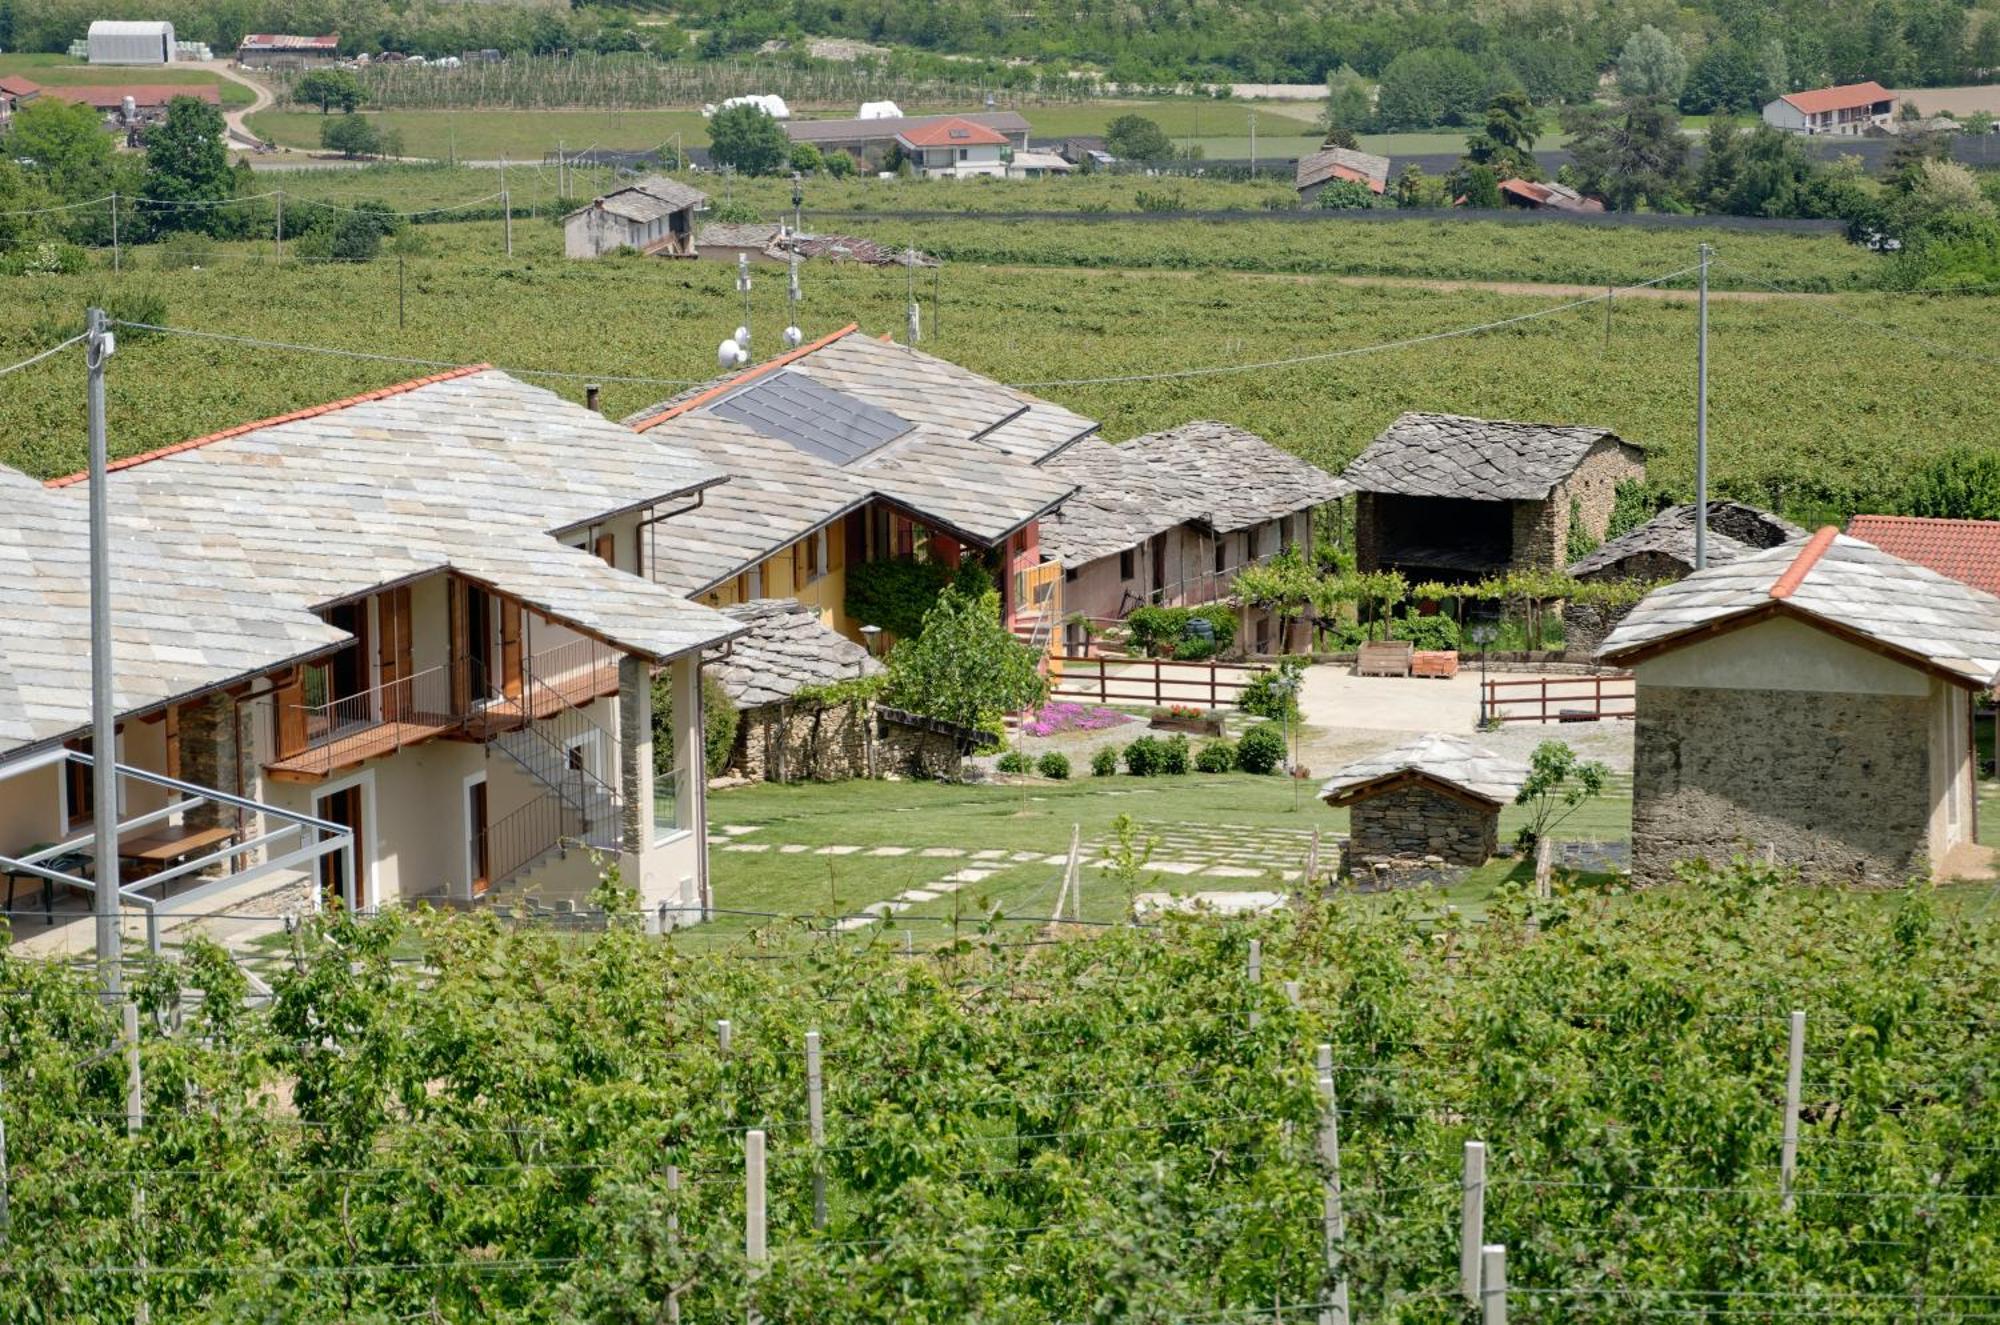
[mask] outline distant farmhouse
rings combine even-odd
[[[1786,94],[1764,105],[1762,112],[1763,121],[1774,128],[1799,134],[1859,136],[1874,131],[1888,131],[1893,123],[1895,100],[1892,93],[1873,81]]]
[[[1326,147],[1300,158],[1295,169],[1295,187],[1302,205],[1312,206],[1327,186],[1337,180],[1361,184],[1377,195],[1385,193],[1391,165],[1389,157],[1338,147]]]
[[[337,63],[340,59],[338,33],[313,36],[282,34],[246,34],[239,45],[236,58],[238,65],[246,69],[308,69]]]
[[[600,197],[563,217],[565,257],[592,259],[625,247],[650,256],[695,257],[694,213],[708,205],[708,195],[664,176],[652,176]]]
[[[1601,201],[1583,195],[1574,189],[1555,181],[1533,181],[1511,178],[1499,182],[1497,186],[1504,204],[1525,209],[1575,213],[1602,213],[1606,209]]]
[[[90,23],[86,37],[88,62],[93,65],[158,65],[171,63],[175,58],[176,42],[174,27],[171,22],[98,20]]]
[[[1415,578],[1466,581],[1518,570],[1555,569],[1565,565],[1573,520],[1593,538],[1602,538],[1608,527],[1618,483],[1645,477],[1644,451],[1603,428],[1488,420],[1454,415],[1411,412],[1400,416],[1342,472],[1356,494],[1356,556],[1360,571],[1397,570]]]
[[[1010,139],[996,129],[957,116],[906,128],[897,133],[896,142],[917,174],[935,178],[961,178],[979,176],[1005,177],[1011,148]]]
[[[851,154],[871,170],[880,170],[905,133],[922,137],[939,124],[956,119],[998,133],[1013,151],[1026,150],[1029,131],[1028,121],[1016,111],[1001,111],[946,115],[787,121],[783,126],[792,143],[811,143],[823,152],[839,150]]]

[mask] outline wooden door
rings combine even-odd
[[[273,692],[276,758],[285,759],[303,752],[307,744],[307,725],[304,707],[305,698],[304,671],[303,667],[294,667],[279,680]]]
[[[484,895],[490,886],[491,868],[490,848],[487,836],[488,818],[488,785],[483,779],[468,785],[467,792],[466,815],[468,855],[472,876],[469,883],[470,894],[475,897]]]
[[[377,626],[378,672],[385,715],[393,720],[406,720],[412,711],[411,678],[414,674],[411,632],[411,590],[408,585],[382,592],[377,599]]]
[[[368,905],[367,864],[365,853],[362,786],[355,784],[334,792],[326,793],[315,799],[315,817],[346,827],[352,832],[354,860],[354,897],[352,903],[357,910]],[[318,864],[322,902],[330,906],[348,904],[343,892],[342,853],[332,852],[321,857]]]

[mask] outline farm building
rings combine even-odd
[[[217,86],[204,84],[87,84],[83,85],[56,85],[42,89],[42,95],[87,105],[104,115],[117,117],[120,123],[152,121],[164,118],[170,101],[179,97],[190,97],[214,106],[221,104]],[[129,98],[133,105],[129,115],[125,109],[125,101]]]
[[[19,108],[31,102],[42,94],[41,87],[28,79],[18,76],[0,77],[0,125],[5,125]]]
[[[99,20],[89,24],[86,38],[88,62],[93,65],[155,65],[171,63],[174,58],[176,43],[174,27],[170,22]]]
[[[236,58],[239,66],[246,69],[303,69],[321,67],[340,61],[338,33],[312,36],[285,34],[246,34],[239,45]]]
[[[1804,543],[1751,552],[1656,590],[1635,607],[1598,652],[1602,660],[1636,672],[1632,877],[1642,885],[1669,881],[1678,862],[1768,851],[1810,879],[1891,884],[1977,865],[1972,699],[2000,678],[2000,600],[1828,527]]]
[[[1848,535],[1867,541],[1904,560],[1914,562],[1984,592],[2000,595],[2000,521],[1877,515],[1858,515],[1849,520]]]
[[[877,241],[856,236],[791,232],[778,222],[713,222],[702,225],[697,232],[697,257],[735,265],[739,255],[748,256],[753,263],[786,263],[794,251],[803,260],[821,260],[837,263],[852,262],[870,266],[899,266],[936,267],[937,259],[916,251],[884,245]]]
[[[563,220],[565,257],[596,258],[622,247],[653,256],[692,257],[695,253],[693,214],[709,202],[706,194],[662,176],[654,176],[594,199],[590,204],[566,215]]]
[[[1657,582],[1679,580],[1696,569],[1694,505],[1671,506],[1648,521],[1608,541],[1570,565],[1567,573],[1580,580]],[[1723,565],[1746,554],[1807,537],[1805,530],[1769,512],[1741,503],[1714,500],[1708,507],[1707,559],[1710,565]],[[1564,605],[1565,639],[1570,656],[1587,660],[1630,608],[1571,600]]]
[[[866,118],[787,121],[783,126],[792,143],[811,143],[823,151],[845,151],[873,169],[879,169],[904,132],[920,133],[947,120],[962,120],[999,133],[1014,150],[1026,149],[1030,124],[1016,111],[1001,111],[893,118]]]
[[[1784,131],[1802,134],[1855,136],[1891,128],[1895,106],[1894,94],[1873,81],[1786,94],[1767,103],[1761,113],[1765,124]]]
[[[1328,184],[1338,180],[1361,184],[1377,195],[1385,192],[1391,164],[1387,157],[1339,147],[1326,147],[1299,159],[1295,173],[1295,185],[1301,204],[1312,205]]]
[[[1071,173],[1076,168],[1056,151],[1015,151],[1007,163],[1006,173],[1009,178],[1024,178],[1031,179]]]
[[[1497,186],[1504,204],[1529,210],[1544,210],[1574,213],[1602,213],[1605,209],[1601,201],[1587,197],[1572,188],[1555,181],[1533,181],[1511,178],[1499,182]]]
[[[1361,759],[1337,771],[1320,789],[1319,796],[1329,807],[1350,809],[1350,837],[1345,866],[1350,874],[1439,864],[1474,868],[1487,862],[1498,850],[1498,822],[1501,809],[1514,801],[1531,770],[1525,765],[1477,747],[1460,737],[1433,732],[1395,750]]]
[[[1461,581],[1518,570],[1555,569],[1565,565],[1573,521],[1594,539],[1606,534],[1618,483],[1645,477],[1643,450],[1601,427],[1524,423],[1415,412],[1401,415],[1342,472],[1356,494],[1356,555],[1361,571],[1398,570],[1415,578]]]

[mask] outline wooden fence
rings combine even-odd
[[[1251,682],[1271,669],[1246,665],[1161,659],[1071,656],[1053,657],[1059,679],[1054,688],[1055,697],[1070,699],[1092,699],[1104,704],[1131,703],[1200,705],[1211,709],[1235,704]]]
[[[1491,722],[1577,722],[1633,718],[1635,714],[1635,684],[1631,672],[1589,674],[1574,677],[1490,678],[1483,681],[1483,713]]]

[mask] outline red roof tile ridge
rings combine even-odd
[[[757,365],[724,382],[709,388],[631,426],[635,432],[645,432],[659,424],[686,413],[737,387],[756,380],[774,370],[825,347],[858,330],[858,323],[850,323],[836,331]]]
[[[1806,542],[1792,562],[1770,589],[1769,595],[1772,599],[1783,600],[1791,596],[1833,543],[1839,532],[1835,526],[1828,525],[1821,528]]]
[[[490,370],[493,365],[482,363],[447,370],[337,400],[234,426],[177,443],[112,461],[107,467],[109,471],[119,471],[265,428],[319,416],[349,407],[406,393],[422,387]],[[87,481],[89,474],[86,470],[46,480],[45,487],[59,488]]]

